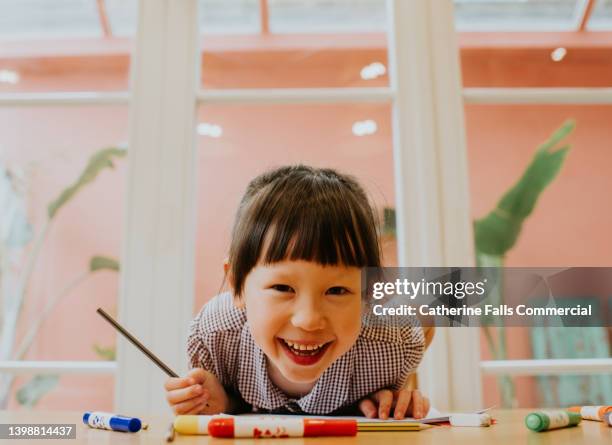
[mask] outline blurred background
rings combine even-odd
[[[98,305],[117,313],[128,138],[129,73],[138,21],[137,0],[0,0],[0,291],[2,295],[0,361],[14,372],[1,375],[0,400],[9,409],[79,410],[85,406],[110,411],[113,407],[115,332],[94,313]],[[611,264],[612,119],[612,48],[612,0],[454,0],[464,95],[471,216],[477,221],[494,209],[502,195],[521,177],[540,144],[570,118],[576,126],[564,141],[572,145],[556,178],[543,193],[514,246],[500,258],[509,266],[607,266]],[[395,203],[391,104],[365,102],[344,104],[200,104],[197,113],[197,217],[194,313],[220,290],[234,212],[248,180],[269,167],[298,162],[337,168],[357,176],[372,197],[384,223],[385,263],[397,265],[393,216]],[[200,90],[272,88],[384,87],[389,86],[385,0],[200,0],[198,21],[201,34]],[[484,405],[532,407],[604,402],[603,396],[612,394],[612,374],[501,377],[484,372],[482,382]],[[604,327],[554,333],[526,328],[508,328],[481,334],[481,360],[610,358],[610,331]],[[526,88],[553,88],[561,96],[573,88],[601,88],[601,100],[566,99],[511,103]],[[54,365],[37,371],[32,362],[53,361]],[[505,96],[487,96],[485,92],[504,87]],[[74,371],[70,362],[96,362]],[[63,93],[84,93],[76,103]],[[29,361],[22,373],[15,361]]]

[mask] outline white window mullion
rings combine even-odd
[[[363,103],[390,102],[393,98],[393,91],[387,87],[360,87],[356,88],[281,88],[259,89],[231,89],[209,90],[199,92],[198,99],[208,104],[289,104],[294,105],[312,103],[341,103],[354,102]]]
[[[484,374],[493,375],[524,375],[529,376],[542,375],[583,374],[595,374],[612,373],[612,358],[578,359],[538,359],[516,360],[501,360],[481,361],[480,368]]]
[[[392,89],[397,92],[393,113],[393,129],[398,255],[399,266],[470,266],[474,260],[468,196],[468,182],[458,45],[454,29],[452,0],[388,0],[389,34],[389,70]],[[478,345],[474,330],[462,330],[437,329],[435,338],[419,370],[419,384],[431,399],[434,406],[443,409],[467,409],[481,404]],[[458,350],[470,352],[469,360],[462,360],[456,355]],[[456,349],[459,335],[462,342],[460,350]],[[457,375],[464,379],[461,385],[457,384]]]
[[[268,104],[349,103],[391,103],[395,96],[395,91],[389,87],[361,87],[357,88],[293,88],[271,89],[232,89],[202,90],[197,93],[198,102],[210,104]],[[612,88],[604,87],[587,88],[579,87],[559,88],[555,87],[529,88],[510,87],[506,88],[489,88],[469,87],[462,90],[465,104],[508,105],[512,104],[529,105],[559,104],[564,105],[612,105]],[[0,93],[0,107],[36,107],[128,105],[131,97],[128,92],[55,92],[53,93]]]
[[[117,365],[116,361],[42,361],[14,360],[0,361],[0,372],[14,375],[35,374],[114,374],[116,373]]]
[[[42,93],[33,93],[21,92],[19,93],[6,93],[0,94],[0,107],[28,107],[59,106],[120,105],[127,105],[129,102],[129,92],[64,92]]]
[[[179,374],[186,371],[185,340],[188,323],[193,314],[193,307],[196,185],[195,170],[195,122],[197,85],[199,80],[199,49],[196,0],[140,0],[139,5],[139,18],[135,53],[132,59],[132,95],[128,157],[128,180],[122,262],[121,294],[119,304],[119,320],[150,349]],[[163,381],[168,377],[148,359],[118,334],[118,366],[115,397],[115,409],[120,412],[160,413],[170,410],[164,398]]]
[[[574,87],[562,88],[553,87],[539,88],[480,88],[470,87],[463,90],[464,99],[466,104],[482,104],[501,105],[505,104],[538,105],[554,104],[563,105],[612,105],[612,88],[605,87],[591,88]]]

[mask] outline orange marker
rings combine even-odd
[[[612,412],[612,406],[574,406],[569,408],[568,407],[568,411],[580,414],[583,419],[587,420],[604,421],[604,417],[607,412]]]

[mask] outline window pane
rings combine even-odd
[[[386,11],[385,0],[269,0],[270,28],[271,32],[280,33],[301,33],[358,32],[383,32],[386,28]]]
[[[363,1],[355,2],[339,1],[313,2],[269,1],[270,33],[260,32],[259,1],[231,1],[225,9],[218,4],[225,3],[208,0],[200,3],[200,16],[210,14],[210,23],[199,21],[202,30],[216,34],[203,38],[202,55],[201,84],[204,89],[240,88],[376,87],[388,85],[386,36],[384,32],[371,33],[363,27],[346,25],[364,11],[381,10],[384,16],[384,1]],[[276,25],[279,15],[291,33],[280,35]],[[301,29],[312,23],[317,23],[317,29]],[[326,33],[332,25],[337,27],[335,34]],[[253,25],[246,25],[248,16],[254,20]],[[298,25],[290,20],[299,20],[303,25]]]
[[[612,87],[612,48],[598,45],[580,47],[573,44],[579,40],[573,36],[577,33],[572,33],[567,42],[567,47],[561,47],[557,52],[554,45],[546,47],[541,43],[530,48],[528,43],[516,43],[508,47],[501,46],[497,47],[464,47],[461,52],[463,87]],[[561,60],[555,61],[553,57],[561,55]]]
[[[559,174],[541,195],[532,214],[525,220],[516,243],[505,255],[505,266],[527,267],[609,266],[609,247],[612,241],[609,230],[612,219],[612,211],[604,203],[608,201],[608,191],[612,189],[608,129],[612,113],[612,106],[544,105],[519,106],[499,105],[468,105],[466,111],[472,214],[474,219],[481,218],[493,210],[503,194],[518,181],[540,144],[567,119],[575,119],[577,129],[564,141],[572,145]],[[572,328],[512,328],[481,330],[481,356],[483,360],[512,359],[608,358],[611,354],[612,329],[604,327]],[[591,376],[538,377],[503,379],[488,376],[483,379],[485,404],[511,404],[514,397],[520,406],[565,406],[577,404],[597,404],[612,388],[612,374]],[[612,311],[612,299],[597,302],[600,311]],[[513,395],[503,397],[504,388]],[[589,295],[576,295],[575,298],[589,298]]]
[[[111,31],[113,36],[134,36],[136,31],[138,16],[138,0],[105,0],[107,15],[110,23]]]
[[[543,31],[576,29],[580,2],[576,0],[455,0],[456,27],[459,31]]]
[[[390,107],[386,105],[346,105],[204,106],[199,109],[198,133],[199,149],[198,155],[199,177],[198,228],[196,254],[196,298],[194,311],[199,310],[204,302],[221,291],[223,278],[223,261],[228,251],[233,220],[240,199],[249,181],[259,174],[271,168],[287,164],[303,163],[321,167],[331,167],[356,176],[369,194],[380,214],[394,205],[393,173],[390,119]],[[395,241],[389,229],[383,237],[386,264],[396,265]]]
[[[55,0],[51,2],[38,0],[0,0],[0,39],[67,37],[100,37],[102,34],[95,1],[87,0]]]
[[[108,91],[127,90],[130,54],[133,41],[122,36],[133,34],[137,17],[137,0],[106,1],[106,9],[110,34],[106,37],[101,25],[104,21],[98,11],[96,0],[60,0],[56,1],[24,0],[0,0],[0,41],[0,92]]]
[[[10,338],[1,348],[2,359],[43,360],[113,360],[115,344],[115,331],[95,312],[98,306],[116,314],[119,277],[117,266],[119,260],[123,207],[122,196],[126,163],[127,107],[95,107],[65,108],[60,107],[0,109],[0,172],[2,209],[10,209],[0,215],[3,259],[0,270],[2,298],[12,303],[3,305],[0,315],[5,323],[15,318],[17,326],[7,331]],[[74,401],[78,390],[69,385],[57,386],[57,381],[50,388],[69,392],[66,397]],[[87,165],[92,173],[99,169],[90,182],[78,182]],[[113,393],[112,379],[102,378],[94,381],[105,382],[104,392]],[[63,399],[62,393],[53,396],[54,401]],[[20,387],[16,382],[13,386],[13,396]],[[124,149],[101,151],[108,148],[120,146]],[[109,168],[107,161],[111,161],[116,168]],[[94,155],[98,156],[96,162],[91,163]],[[20,282],[26,286],[22,293]],[[109,396],[97,394],[105,400]]]
[[[234,41],[221,37],[215,40],[209,39],[204,42],[202,65],[202,85],[203,89],[228,88],[315,88],[348,87],[379,87],[388,85],[386,37],[382,34],[372,35],[357,34],[346,37],[337,35],[303,36],[294,36],[278,37],[284,42],[280,45],[265,38],[254,37],[244,41]]]
[[[41,397],[34,407],[37,410],[46,411],[45,416],[52,416],[54,412],[69,411],[83,412],[94,408],[100,411],[113,412],[114,377],[110,375],[106,376],[67,374],[58,377],[52,388]],[[13,393],[9,401],[8,410],[24,410],[28,408],[17,401],[16,395],[18,390],[25,387],[31,380],[31,376],[21,376],[16,378],[13,387]],[[46,421],[50,421],[51,417],[46,417]]]
[[[612,0],[596,0],[596,4],[590,19],[587,26],[588,30],[612,30]]]
[[[259,0],[198,0],[198,22],[202,33],[207,34],[250,34],[257,33],[261,30],[260,23]]]

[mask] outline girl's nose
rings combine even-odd
[[[297,305],[296,306],[291,319],[292,324],[296,327],[308,331],[314,331],[323,329],[325,326],[325,318],[318,305],[313,302],[308,301]]]

